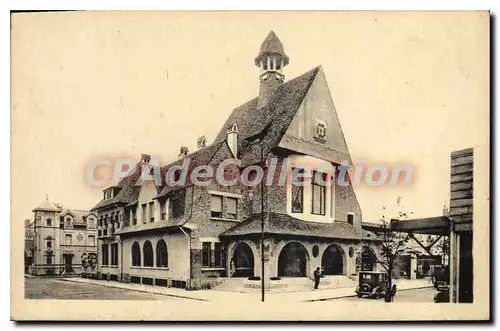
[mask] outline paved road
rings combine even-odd
[[[395,299],[395,302],[427,302],[434,303],[433,299],[436,292],[435,288],[424,288],[420,289],[408,290],[397,292]],[[337,300],[361,301],[368,300],[376,300],[383,301],[383,298],[375,299],[360,298],[354,297],[350,297],[348,298],[342,298]]]
[[[101,286],[97,285],[64,281],[50,278],[25,278],[25,299],[83,299],[106,300],[184,300],[180,298],[128,290]]]

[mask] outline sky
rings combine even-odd
[[[399,196],[403,210],[420,217],[441,215],[443,206],[449,202],[450,154],[454,150],[489,145],[489,17],[487,12],[213,12],[74,12],[13,14],[11,48],[12,62],[11,123],[12,147],[11,171],[13,220],[21,222],[32,216],[32,210],[48,196],[53,201],[70,208],[89,209],[102,198],[102,187],[90,187],[85,181],[85,168],[94,159],[124,157],[138,159],[142,153],[158,156],[163,163],[175,159],[182,145],[194,151],[198,136],[204,135],[211,143],[233,108],[257,96],[259,70],[253,62],[266,35],[273,30],[281,40],[291,63],[283,70],[287,80],[322,64],[353,161],[364,159],[371,164],[412,166],[414,179],[409,186],[354,187],[366,222],[378,220],[382,205],[394,206]]]

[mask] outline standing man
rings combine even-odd
[[[314,289],[318,289],[319,284],[320,280],[320,269],[321,268],[317,267],[313,274],[314,280]]]

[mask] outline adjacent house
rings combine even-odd
[[[32,241],[31,248],[33,252],[31,260],[31,264],[28,269],[29,273],[33,275],[57,275],[80,274],[86,266],[86,261],[96,255],[97,249],[97,215],[89,211],[72,209],[65,209],[53,203],[47,198],[37,207],[33,209],[34,215],[34,221],[28,225],[27,233],[29,233]]]

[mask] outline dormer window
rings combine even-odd
[[[71,221],[72,221],[70,217],[67,217],[65,220],[65,227],[70,227],[72,226]]]

